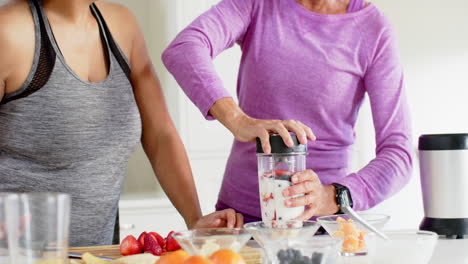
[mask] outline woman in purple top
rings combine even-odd
[[[335,199],[337,191],[349,190],[355,210],[364,210],[372,207],[399,191],[410,180],[412,164],[410,119],[404,89],[404,80],[394,31],[389,22],[375,6],[359,0],[224,0],[198,18],[179,34],[163,55],[163,61],[185,92],[207,118],[219,120],[235,137],[218,200],[217,209],[231,207],[244,214],[246,221],[258,220],[261,214],[258,193],[257,168],[254,139],[260,137],[265,153],[270,151],[268,133],[279,133],[287,145],[292,144],[288,131],[296,133],[301,143],[308,144],[307,171],[293,177],[294,185],[282,193],[285,197],[306,194],[300,197],[286,200],[286,206],[307,206],[302,219],[339,212],[339,199]],[[354,127],[365,93],[369,95],[376,135],[376,158],[356,173],[347,171],[351,150],[355,138]],[[212,61],[218,54],[237,43],[242,48],[237,90],[239,105],[234,102],[216,73]]]

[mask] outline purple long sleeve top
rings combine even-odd
[[[308,143],[307,167],[315,171],[323,184],[339,183],[350,188],[355,210],[364,210],[374,206],[399,191],[411,178],[412,160],[411,128],[406,98],[404,92],[404,78],[394,31],[382,12],[371,4],[354,12],[337,15],[324,15],[311,12],[293,0],[223,0],[198,18],[179,34],[163,54],[164,64],[173,75],[187,95],[207,119],[212,119],[208,111],[217,100],[231,96],[226,90],[211,61],[224,50],[236,44],[241,47],[242,55],[238,77],[237,94],[241,109],[252,118],[265,119],[298,120],[312,128],[318,140]],[[258,190],[257,161],[254,143],[234,142],[227,164],[218,202],[217,208],[231,207],[244,214],[249,219],[257,219],[261,216]],[[350,172],[348,167],[352,145],[355,139],[354,127],[365,93],[369,95],[376,138],[376,157],[358,172]]]

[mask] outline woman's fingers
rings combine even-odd
[[[299,172],[294,174],[291,179],[294,184],[295,184],[307,181],[320,181],[317,174],[312,170],[304,170],[306,171]]]
[[[289,131],[294,132],[297,136],[300,143],[301,144],[307,144],[307,134],[304,128],[299,122],[292,120],[285,120],[287,121],[283,121],[285,126]]]
[[[285,121],[273,121],[269,128],[270,131],[275,132],[281,136],[286,146],[291,147],[295,146],[294,145],[294,143],[290,134],[287,128],[283,123]]]
[[[242,214],[238,213],[236,215],[236,228],[242,228],[244,223],[243,216]]]
[[[307,205],[303,213],[302,213],[297,217],[294,219],[299,220],[308,220],[312,217],[316,215],[317,209],[318,207],[315,205],[317,204],[309,204],[311,205]]]
[[[236,224],[236,214],[235,210],[231,209],[227,209],[223,211],[225,213],[225,217],[227,221],[227,227],[230,228],[234,228],[234,227]]]
[[[268,155],[269,154],[271,153],[271,147],[269,139],[269,135],[270,136],[267,130],[265,129],[260,129],[258,136],[260,139],[262,146],[263,152]]]
[[[295,198],[293,198],[285,200],[284,205],[287,207],[300,207],[312,204],[313,202],[318,200],[319,196],[313,193],[309,193],[309,194],[302,195]]]
[[[311,170],[306,170],[306,171],[294,174],[292,178],[294,185],[285,189],[282,193],[284,197],[289,197],[306,193],[313,192],[319,188],[321,188],[321,183],[317,175]]]
[[[297,122],[304,130],[308,139],[314,141],[316,140],[316,137],[311,128],[302,123],[303,122],[298,121]]]
[[[243,142],[255,142],[255,138],[259,138],[262,144],[262,149],[265,154],[271,154],[271,148],[269,138],[271,133],[279,134],[287,147],[293,147],[294,145],[290,132],[296,133],[300,144],[307,144],[307,139],[315,140],[315,136],[310,128],[298,121],[292,120],[267,120],[253,119],[250,124],[245,124],[237,129],[235,130],[240,132],[236,132],[236,138],[237,139]]]

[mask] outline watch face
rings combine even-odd
[[[340,207],[346,207],[351,206],[350,196],[348,190],[344,189],[342,189],[339,194],[339,201]]]

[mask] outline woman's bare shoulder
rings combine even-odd
[[[133,41],[136,36],[135,35],[138,30],[138,25],[137,21],[135,17],[128,7],[120,4],[103,1],[97,1],[96,4],[103,15],[105,19],[114,38],[124,52],[127,57],[130,55]]]
[[[14,26],[26,16],[30,16],[29,6],[26,0],[8,0],[6,1],[0,1],[0,20],[2,27],[0,27],[0,31],[2,29],[9,28],[10,26]],[[7,25],[5,26],[2,25]]]
[[[29,55],[28,51],[32,47],[34,47],[34,25],[28,3],[23,0],[10,0],[0,5],[0,32],[0,59],[0,78],[5,80],[7,73],[14,69],[15,62],[23,60],[26,55]]]

